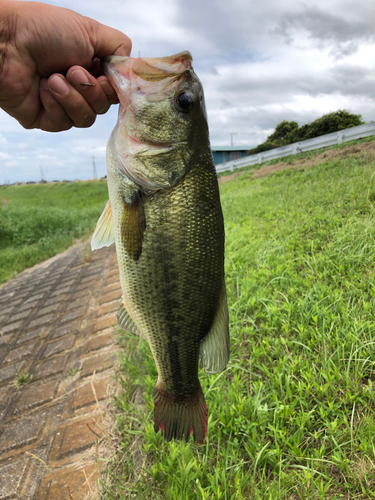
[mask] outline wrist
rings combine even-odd
[[[9,49],[11,45],[15,38],[17,17],[17,11],[16,2],[13,0],[0,0],[0,76],[1,76]]]

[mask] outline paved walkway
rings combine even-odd
[[[99,463],[96,456],[98,441],[105,439],[106,430],[104,420],[113,384],[116,359],[114,331],[113,327],[121,293],[114,247],[94,252],[90,262],[84,262],[85,245],[81,244],[23,273],[0,288],[0,499],[45,500],[76,500],[95,498]],[[31,379],[17,390],[14,383],[31,373]]]

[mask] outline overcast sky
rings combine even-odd
[[[61,0],[45,2],[73,9],[126,33],[133,41],[133,56],[164,56],[187,50],[193,54],[193,65],[204,86],[212,145],[230,145],[230,132],[235,132],[234,145],[255,145],[263,141],[281,120],[295,120],[301,125],[309,122],[328,112],[345,109],[362,115],[365,121],[375,120],[375,0],[320,0],[302,2],[291,0],[148,0]],[[88,129],[77,129],[55,134],[33,130],[26,130],[0,109],[0,184],[6,182],[41,180],[40,167],[47,180],[80,179],[92,178],[94,156],[99,177],[105,174],[105,156],[106,142],[117,120],[117,105],[105,115],[98,117],[94,126]]]

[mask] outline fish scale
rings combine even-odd
[[[215,175],[201,167],[190,172],[183,181],[170,191],[160,192],[146,201],[144,205],[147,231],[146,230],[141,257],[137,262],[131,260],[121,245],[119,257],[121,279],[129,308],[135,311],[133,319],[146,334],[161,378],[168,391],[175,392],[173,384],[166,381],[168,374],[172,372],[170,359],[181,362],[185,372],[181,382],[181,375],[176,373],[168,379],[179,381],[178,386],[189,385],[191,376],[184,376],[193,373],[196,384],[199,349],[199,343],[209,330],[218,306],[223,278],[223,226],[219,203],[212,204],[212,211],[202,216],[195,203],[196,198],[214,198],[214,193],[207,187],[216,185],[212,182],[207,182],[207,177]],[[185,340],[177,349],[169,354],[166,349],[175,335]],[[154,333],[156,326],[160,332],[157,338],[162,337],[164,341],[156,345]],[[184,393],[191,395],[186,386]],[[216,199],[220,196],[216,187]]]
[[[112,56],[105,61],[104,70],[118,94],[120,101],[119,119],[108,143],[107,156],[109,201],[97,225],[92,242],[93,249],[115,242],[123,294],[123,303],[118,314],[119,325],[147,339],[157,367],[158,377],[154,390],[154,429],[163,433],[166,439],[189,439],[190,433],[198,443],[204,441],[207,425],[207,407],[198,377],[199,357],[206,373],[215,373],[224,369],[229,359],[228,311],[224,277],[224,226],[215,168],[210,147],[202,87],[191,66],[191,55],[187,52],[166,58],[135,59]]]

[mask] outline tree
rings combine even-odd
[[[299,128],[299,126],[297,122],[293,121],[288,121],[284,120],[276,126],[274,133],[270,135],[267,139],[267,141],[279,141],[288,140],[288,137],[292,137],[294,132]]]
[[[301,141],[363,124],[362,116],[353,114],[345,110],[337,110],[339,111],[326,114],[309,124],[305,124],[301,128],[296,121],[283,121],[277,125],[274,132],[267,138],[265,142],[250,150],[247,154],[254,154],[289,144]]]

